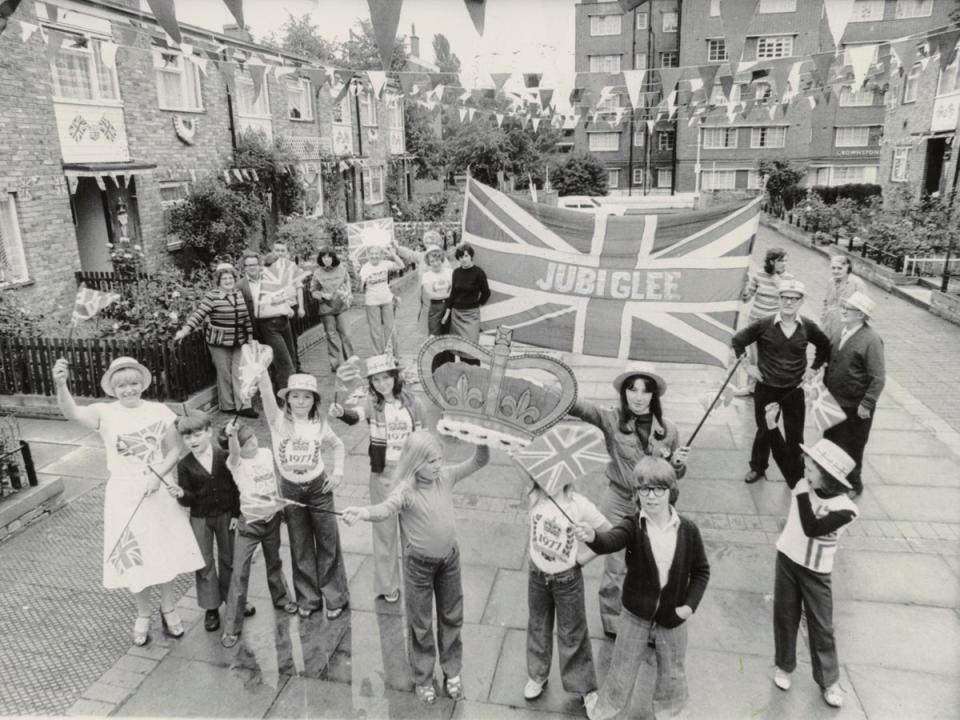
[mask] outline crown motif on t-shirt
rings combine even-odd
[[[563,418],[576,399],[577,382],[572,370],[563,362],[544,354],[523,352],[511,355],[511,329],[498,326],[492,351],[455,335],[436,336],[427,340],[420,349],[418,366],[425,393],[443,412],[437,428],[441,433],[483,444],[492,444],[509,449],[525,446]],[[464,355],[481,360],[480,367],[458,361],[445,363],[433,370],[434,360],[442,353]]]
[[[560,536],[562,532],[561,525],[551,518],[546,518],[543,525],[545,533],[552,536]]]

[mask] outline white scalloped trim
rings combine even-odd
[[[477,444],[486,445],[508,451],[514,450],[527,446],[532,440],[525,439],[486,428],[467,421],[460,421],[452,420],[446,417],[441,417],[437,424],[437,430],[442,434]]]

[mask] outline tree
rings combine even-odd
[[[560,196],[571,195],[580,195],[601,196],[607,194],[607,172],[604,166],[592,155],[588,153],[583,153],[570,156],[556,167],[551,176],[551,182],[554,189],[558,191]]]
[[[338,44],[321,36],[318,26],[311,21],[311,15],[307,13],[297,18],[288,12],[288,18],[281,28],[279,37],[273,33],[262,41],[266,44],[271,45],[293,54],[300,55],[321,63],[334,61],[338,50]]]
[[[461,68],[461,64],[457,55],[451,52],[450,44],[445,35],[439,33],[434,35],[432,44],[435,58],[435,62],[438,68],[441,72],[452,73],[459,73]]]
[[[497,185],[498,171],[506,171],[510,160],[508,142],[505,134],[498,128],[479,123],[470,123],[462,126],[456,134],[446,142],[450,168],[454,172],[470,172],[474,178],[488,185]]]
[[[761,160],[759,167],[760,178],[765,178],[765,187],[770,208],[772,214],[779,215],[783,208],[784,193],[789,193],[790,189],[800,184],[806,173],[805,169],[793,167],[788,161],[778,160],[769,161]]]
[[[406,102],[404,112],[405,149],[409,153],[416,156],[417,178],[432,178],[436,179],[442,176],[446,157],[444,144],[439,134],[439,127],[433,116],[433,112],[414,102]]]
[[[355,70],[382,70],[382,63],[370,20],[359,20],[351,30],[348,41],[331,41],[322,36],[319,26],[312,22],[312,16],[308,14],[296,17],[288,13],[288,19],[281,28],[281,35],[272,34],[264,39],[264,43],[292,53],[304,56],[321,63],[334,64],[339,67]],[[408,62],[404,36],[397,36],[395,44],[390,70],[403,70]]]
[[[381,70],[383,66],[371,20],[359,20],[353,28],[359,28],[359,32],[352,28],[348,41],[339,44],[343,59],[342,64],[349,69],[358,70]],[[408,57],[405,46],[405,36],[397,36],[390,65],[391,70],[400,71],[405,69]]]

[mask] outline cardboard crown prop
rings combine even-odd
[[[422,345],[418,358],[418,367],[425,394],[443,411],[437,426],[438,432],[480,444],[494,445],[506,449],[524,447],[563,418],[576,399],[576,377],[567,365],[549,356],[535,353],[522,353],[511,355],[511,330],[499,327],[492,352],[458,336],[434,336]],[[468,355],[482,360],[479,367],[460,362],[448,362],[431,371],[436,356],[444,352]],[[548,387],[528,378],[531,371],[539,371],[547,375],[556,387]]]

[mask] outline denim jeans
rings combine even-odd
[[[463,623],[463,597],[459,548],[455,545],[445,558],[430,558],[419,555],[408,547],[404,553],[405,583],[405,601],[408,625],[409,659],[414,682],[418,686],[432,683],[438,651],[441,670],[446,678],[460,675],[462,664],[462,649],[461,630]],[[437,635],[435,642],[432,623],[434,598],[436,599]]]
[[[832,621],[832,577],[830,573],[816,573],[796,563],[782,553],[777,552],[774,597],[774,620],[775,662],[778,667],[786,672],[793,672],[796,667],[796,644],[802,606],[806,612],[809,643],[814,681],[823,689],[839,681],[839,665]]]
[[[656,626],[624,609],[622,615],[609,669],[591,717],[595,720],[607,720],[618,716],[638,720],[650,720],[663,715],[675,715],[681,711],[689,696],[685,671],[685,655],[687,643],[687,627],[685,622],[674,629]]]
[[[622,608],[621,599],[621,592],[626,573],[625,550],[605,555],[604,570],[599,587],[599,603],[603,628],[606,633],[616,633]],[[639,511],[633,498],[626,495],[609,484],[601,498],[600,511],[614,526],[624,518]]]
[[[225,634],[238,634],[243,626],[252,557],[258,545],[262,546],[267,575],[268,586],[274,606],[282,606],[291,599],[283,574],[280,553],[280,531],[281,515],[277,513],[271,518],[264,521],[248,521],[244,518],[240,519],[234,544],[233,569],[225,612],[224,629]]]
[[[554,622],[556,617],[556,631],[562,683],[566,691],[583,695],[598,688],[585,612],[583,575],[579,566],[554,574],[546,574],[531,562],[529,567],[528,594],[527,667],[528,677],[542,683],[548,678],[552,661]]]
[[[389,595],[399,591],[401,579],[398,557],[400,532],[397,516],[392,516],[385,520],[371,524],[373,539],[374,595]],[[387,465],[382,473],[371,473],[369,480],[369,493],[371,506],[384,501],[395,486],[393,465]]]
[[[190,523],[205,563],[203,568],[195,572],[195,576],[198,604],[201,609],[208,610],[219,609],[220,604],[227,601],[232,573],[234,549],[234,536],[229,527],[232,517],[228,511],[208,517],[190,517]],[[214,557],[214,542],[216,542],[217,552]]]
[[[396,338],[394,334],[395,314],[394,301],[381,305],[366,305],[365,309],[371,341],[375,354],[385,354],[388,341],[393,340],[393,352],[395,356],[399,354]]]
[[[289,505],[284,510],[287,520],[295,591],[298,605],[302,608],[312,611],[320,608],[325,600],[327,609],[344,608],[349,602],[349,595],[337,524],[337,516],[320,510],[334,510],[333,492],[320,492],[327,476],[323,473],[311,482],[299,484],[281,478],[281,492],[285,498],[312,506],[318,510]]]
[[[345,323],[345,312],[334,315],[322,315],[321,319],[326,335],[326,343],[331,370],[336,371],[340,364],[354,354],[354,348]]]
[[[245,408],[240,388],[239,368],[240,368],[241,351],[240,347],[223,347],[208,345],[208,350],[216,371],[217,381],[218,404],[221,411],[230,412]],[[246,407],[250,406],[248,401]]]

